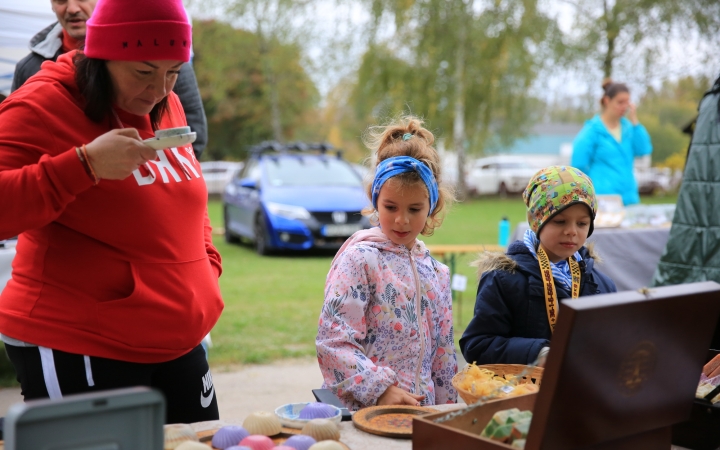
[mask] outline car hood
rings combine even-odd
[[[263,201],[303,207],[310,211],[359,211],[371,204],[363,189],[350,187],[326,186],[321,187],[286,187],[278,188],[274,187],[263,190],[262,197]]]

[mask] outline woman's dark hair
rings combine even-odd
[[[626,84],[622,83],[617,83],[613,82],[611,78],[607,78],[602,82],[603,95],[600,100],[600,105],[604,107],[603,100],[606,96],[607,98],[612,99],[617,95],[622,92],[629,93],[629,90]]]
[[[78,52],[74,58],[76,69],[75,81],[85,101],[84,111],[86,116],[94,122],[99,123],[110,118],[114,96],[114,91],[112,81],[105,60],[90,58],[86,57],[83,52]],[[167,109],[168,101],[166,96],[157,104],[153,108],[150,113],[150,118],[153,130],[158,129],[161,118]]]

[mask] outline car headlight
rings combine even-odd
[[[268,210],[271,214],[290,219],[310,219],[311,215],[305,208],[297,206],[280,204],[276,203],[268,202],[266,206]]]

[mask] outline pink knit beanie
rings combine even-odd
[[[191,27],[181,0],[99,0],[91,17],[87,22],[84,54],[88,57],[97,59],[128,61],[173,60],[189,61],[191,45]]]

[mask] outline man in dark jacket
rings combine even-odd
[[[474,314],[460,341],[460,347],[466,361],[481,364],[531,364],[537,360],[542,360],[548,351],[560,301],[595,294],[617,292],[614,282],[594,267],[594,255],[584,245],[587,238],[592,234],[597,205],[593,186],[589,178],[579,170],[568,166],[551,166],[540,171],[531,179],[524,193],[530,227],[522,241],[516,241],[510,245],[506,254],[499,253],[485,254],[477,263],[480,277]]]
[[[97,0],[51,0],[52,9],[59,21],[47,27],[34,36],[30,42],[31,53],[21,60],[16,66],[11,88],[12,92],[24,84],[30,77],[39,71],[42,63],[48,60],[55,61],[60,54],[80,47],[83,43],[85,36],[85,21],[89,19],[95,7]],[[194,71],[191,63],[186,63],[182,66],[173,90],[178,96],[185,112],[188,125],[197,135],[193,147],[196,158],[199,159],[207,143],[207,122]]]

